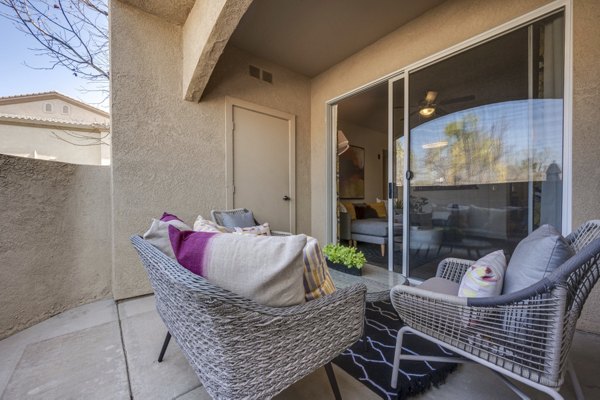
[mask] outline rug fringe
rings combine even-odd
[[[427,376],[414,378],[410,380],[408,385],[403,385],[397,389],[399,389],[397,396],[397,400],[403,400],[409,397],[423,393],[433,386],[437,387],[445,382],[446,378],[457,369],[457,364],[450,364],[452,365],[447,365],[429,373]]]

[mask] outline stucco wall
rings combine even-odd
[[[457,0],[446,2],[395,31],[316,77],[311,81],[311,134],[312,234],[322,241],[326,238],[326,179],[327,163],[326,148],[326,101],[488,30],[550,2],[549,0],[511,0],[495,1]],[[600,118],[595,108],[600,98],[600,70],[597,66],[597,60],[600,55],[600,42],[589,39],[599,36],[600,27],[597,23],[600,13],[600,4],[593,0],[574,0],[574,56],[573,175],[573,227],[590,218],[600,218],[597,194],[600,190],[600,163],[596,154],[600,144],[600,136],[597,131]],[[596,311],[600,305],[600,287],[596,287],[579,322],[579,328],[600,333],[600,314]]]
[[[0,155],[0,220],[4,229],[0,229],[0,332],[0,339],[67,309],[99,299],[110,296],[110,167],[84,166]]]
[[[0,104],[0,113],[33,116],[41,118],[48,118],[82,122],[109,123],[109,118],[96,113],[73,104],[57,98],[53,99],[15,102],[11,104]],[[45,112],[45,106],[48,102],[52,105],[52,112]],[[69,110],[68,114],[63,114],[63,106],[67,106]]]
[[[310,81],[304,77],[262,60],[256,59],[235,48],[227,48],[215,69],[202,100],[199,104],[182,100],[182,28],[118,1],[111,1],[111,47],[113,170],[114,233],[113,254],[113,296],[118,299],[150,292],[149,284],[141,264],[128,239],[130,235],[144,233],[152,219],[167,210],[176,214],[191,224],[199,213],[207,218],[211,209],[225,207],[225,96],[231,96],[296,115],[297,195],[297,231],[310,233]],[[273,72],[274,84],[270,85],[247,75],[249,62]]]
[[[600,158],[598,154],[600,147],[600,116],[597,106],[600,102],[600,69],[597,64],[600,57],[600,23],[600,3],[596,0],[575,0],[573,13],[574,21],[574,33],[573,98],[573,226],[577,226],[588,219],[600,219],[600,203],[597,196],[600,191]],[[600,284],[597,284],[588,301],[579,324],[579,328],[600,333],[600,288]]]
[[[106,136],[107,132],[100,133],[80,131],[73,131],[61,128],[49,128],[41,126],[19,125],[0,122],[0,153],[33,158],[36,151],[39,159],[53,159],[57,161],[79,164],[94,165],[101,165],[103,159],[110,163],[110,155],[103,152],[109,152],[110,147],[105,145],[87,146],[78,146],[79,143],[96,143]],[[94,142],[86,139],[80,139],[80,137],[92,138]]]

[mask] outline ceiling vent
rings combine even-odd
[[[260,68],[257,67],[252,65],[249,65],[249,75],[255,78],[260,79],[261,75],[261,71]]]
[[[270,72],[260,69],[260,68],[253,65],[249,65],[249,75],[260,80],[262,80],[268,83],[273,83],[273,74]]]

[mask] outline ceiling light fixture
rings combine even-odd
[[[435,112],[435,108],[433,105],[427,104],[429,105],[423,106],[424,107],[420,108],[419,113],[422,117],[428,118],[432,116]]]
[[[425,149],[431,149],[444,147],[448,145],[448,142],[446,141],[438,141],[440,142],[435,142],[422,145],[422,148]]]
[[[349,149],[349,142],[342,130],[338,130],[337,135],[337,152],[338,156],[342,154]]]

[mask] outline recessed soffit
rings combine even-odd
[[[307,76],[313,77],[324,71],[439,4],[445,0],[377,0],[254,0],[230,39],[230,43],[257,56],[276,63]]]

